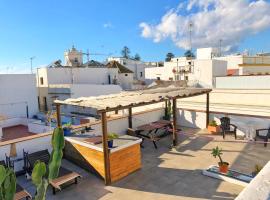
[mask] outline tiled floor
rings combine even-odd
[[[8,128],[3,128],[3,136],[1,140],[1,141],[5,141],[19,138],[28,136],[35,135],[35,133],[32,133],[28,131],[28,127],[23,125],[16,125],[18,126],[6,127]]]
[[[102,180],[74,165],[64,160],[63,165],[82,174],[83,176],[78,185],[72,185],[53,196],[49,188],[47,199],[68,199],[93,200],[100,199],[105,200],[109,199],[116,200],[148,200],[152,199],[156,200],[171,199],[214,199],[218,200],[225,199],[234,199],[241,191],[244,187],[204,176],[200,172],[209,166],[219,161],[211,156],[211,149],[219,145],[224,151],[224,160],[229,162],[231,168],[239,170],[245,173],[251,173],[255,164],[264,165],[269,159],[270,147],[264,148],[262,144],[251,144],[235,141],[232,137],[228,137],[224,140],[219,136],[213,136],[205,134],[205,131],[201,131],[193,129],[184,129],[183,133],[179,137],[179,146],[175,149],[170,150],[171,139],[165,138],[158,143],[158,149],[155,150],[152,143],[146,141],[142,150],[142,161],[143,165],[141,169],[116,183],[109,186],[105,186]],[[19,182],[23,185],[34,195],[34,189],[30,181],[25,181],[25,177],[19,177]]]

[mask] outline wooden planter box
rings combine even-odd
[[[209,124],[207,128],[210,133],[215,134],[220,132],[220,126],[211,126]]]

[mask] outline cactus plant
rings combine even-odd
[[[53,133],[51,142],[53,150],[52,151],[48,168],[48,172],[47,172],[46,166],[44,162],[37,161],[35,164],[32,174],[32,180],[37,189],[36,188],[37,194],[36,192],[35,200],[45,200],[46,196],[47,189],[49,182],[50,181],[58,177],[59,169],[61,165],[61,161],[63,156],[64,142],[64,136],[63,129],[59,127],[55,128]]]
[[[0,165],[0,200],[13,200],[16,190],[16,176],[13,170],[9,168],[6,168],[2,165]]]

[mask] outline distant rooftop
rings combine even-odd
[[[119,73],[132,73],[134,72],[130,70],[124,66],[119,63],[120,62],[114,61],[110,61],[106,66],[109,68],[118,68]]]

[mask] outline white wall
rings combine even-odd
[[[106,85],[88,84],[74,84],[70,86],[71,94],[71,98],[87,97],[91,96],[95,96],[113,94],[118,93],[122,91],[122,88],[118,85]]]
[[[212,59],[212,57],[215,57],[213,56],[218,55],[219,51],[217,48],[201,48],[197,49],[197,59]]]
[[[0,77],[0,115],[4,115],[8,117],[26,117],[26,107],[28,104],[29,117],[31,117],[38,112],[38,107],[36,83],[36,78],[34,74],[1,74]]]
[[[216,77],[216,88],[231,89],[270,89],[270,75],[262,75],[258,76],[234,76],[220,77]]]
[[[48,149],[50,152],[51,150],[51,135],[47,135],[47,136],[37,138],[29,140],[24,141],[22,142],[16,143],[16,149],[17,155],[16,159],[22,159],[23,157],[23,150],[30,153],[41,150]],[[9,156],[10,154],[10,146],[12,145],[8,144],[10,145],[0,146],[0,160],[5,160],[5,155]],[[15,171],[19,171],[22,170],[23,164],[23,160],[22,160],[18,162],[15,162]]]
[[[270,74],[270,63],[269,66],[253,66],[251,65],[247,66],[239,67],[239,75],[251,75],[262,74],[266,74],[266,73]]]
[[[145,124],[159,120],[164,116],[164,109],[160,109],[158,110],[150,111],[145,113],[139,114],[137,114],[133,113],[133,127],[136,128],[137,126]],[[111,120],[110,121],[108,117],[108,132],[113,132],[121,135],[126,134],[126,133],[128,126],[128,117],[126,116],[124,117],[119,119]],[[95,134],[100,135],[102,134],[101,123],[98,123],[98,124],[91,126],[94,130],[95,128]]]
[[[133,80],[133,73],[119,73],[118,78],[119,78],[119,82],[122,88],[125,89],[130,89],[132,88]]]
[[[230,56],[218,57],[213,58],[217,60],[222,60],[227,62],[227,69],[237,69],[239,68],[239,64],[243,64],[243,55],[228,55]]]

